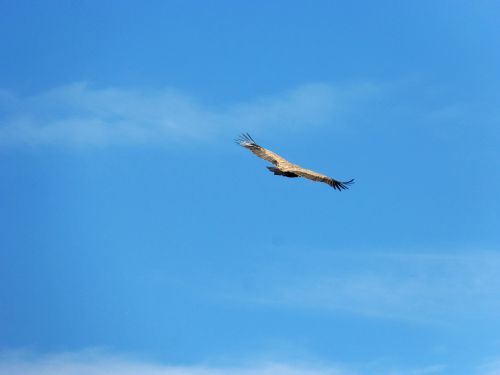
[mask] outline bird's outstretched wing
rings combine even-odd
[[[248,149],[253,153],[259,157],[276,165],[280,163],[288,163],[288,161],[275,153],[262,147],[258,145],[248,133],[245,133],[235,140],[237,144]]]
[[[248,149],[259,157],[272,163],[279,168],[275,168],[267,167],[273,171],[275,169],[282,173],[274,173],[290,177],[300,176],[311,180],[325,183],[337,190],[341,191],[348,188],[354,181],[353,179],[342,182],[322,174],[301,167],[288,161],[275,153],[264,148],[258,145],[248,133],[243,133],[236,141],[237,144]]]
[[[348,189],[350,184],[354,183],[354,179],[347,181],[342,182],[334,179],[325,175],[306,169],[300,167],[294,168],[289,171],[300,176],[311,180],[325,183],[336,189],[340,191],[346,189]]]

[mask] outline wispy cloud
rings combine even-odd
[[[344,255],[333,255],[317,252],[313,254],[309,251],[308,253],[315,261],[301,259],[301,275],[286,271],[287,265],[280,265],[281,270],[269,270],[256,278],[260,280],[247,296],[252,303],[286,307],[305,308],[336,311],[374,317],[412,321],[444,324],[458,320],[476,320],[486,318],[500,318],[500,278],[498,271],[500,264],[500,255],[493,252],[485,252],[443,255],[419,254],[373,254],[360,256]],[[234,298],[241,298],[242,293],[236,292]]]
[[[199,140],[208,139],[227,130],[233,132],[286,128],[289,132],[316,126],[326,126],[344,112],[352,108],[354,103],[373,96],[380,90],[379,86],[370,83],[339,86],[321,83],[304,84],[291,90],[257,98],[227,106],[207,106],[190,96],[173,89],[155,90],[145,90],[114,88],[97,88],[85,83],[76,83],[26,97],[19,97],[6,91],[0,92],[0,143],[58,144],[86,144],[93,145],[146,143],[185,140]]]
[[[255,361],[255,363],[229,366],[216,366],[207,364],[179,365],[169,365],[156,362],[132,359],[127,356],[113,354],[102,350],[88,349],[80,351],[40,355],[22,351],[0,352],[0,375],[130,375],[134,374],[149,375],[376,375],[420,375],[443,374],[446,369],[445,365],[432,365],[419,368],[395,369],[388,365],[383,366],[370,364],[336,365],[319,364],[311,362],[298,364],[294,361],[287,362]]]
[[[485,375],[500,375],[500,357],[496,357],[498,358],[490,358],[489,360],[485,361],[485,363],[479,366],[476,373],[478,374]]]
[[[131,360],[123,357],[90,350],[81,352],[56,354],[40,356],[34,356],[6,354],[0,355],[0,375],[108,375],[208,375],[354,375],[354,373],[341,369],[331,367],[301,366],[278,363],[265,363],[253,366],[246,366],[218,367],[206,365],[176,366],[144,361]]]

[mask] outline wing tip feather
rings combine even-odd
[[[346,181],[336,181],[333,178],[329,184],[330,186],[339,191],[345,190],[349,189],[350,185],[351,185],[354,183],[354,179],[353,179]]]
[[[244,147],[249,146],[253,146],[257,145],[253,138],[251,137],[249,133],[241,133],[239,137],[235,139],[235,143],[239,145]]]

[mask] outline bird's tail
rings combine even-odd
[[[274,173],[276,175],[281,175],[284,173],[281,170],[275,167],[267,166],[266,168],[270,171]]]
[[[298,177],[300,177],[296,174],[291,172],[286,172],[281,170],[281,169],[274,167],[267,166],[266,168],[272,172],[275,174],[273,175],[278,175],[291,178]]]

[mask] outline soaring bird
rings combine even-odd
[[[288,161],[275,153],[258,145],[248,133],[243,133],[240,137],[236,139],[236,143],[249,150],[256,155],[261,158],[272,163],[275,167],[268,166],[267,168],[276,175],[292,178],[299,177],[303,177],[314,181],[323,182],[340,191],[344,189],[348,189],[350,185],[354,182],[354,178],[346,182],[339,181],[325,175],[301,167]]]

